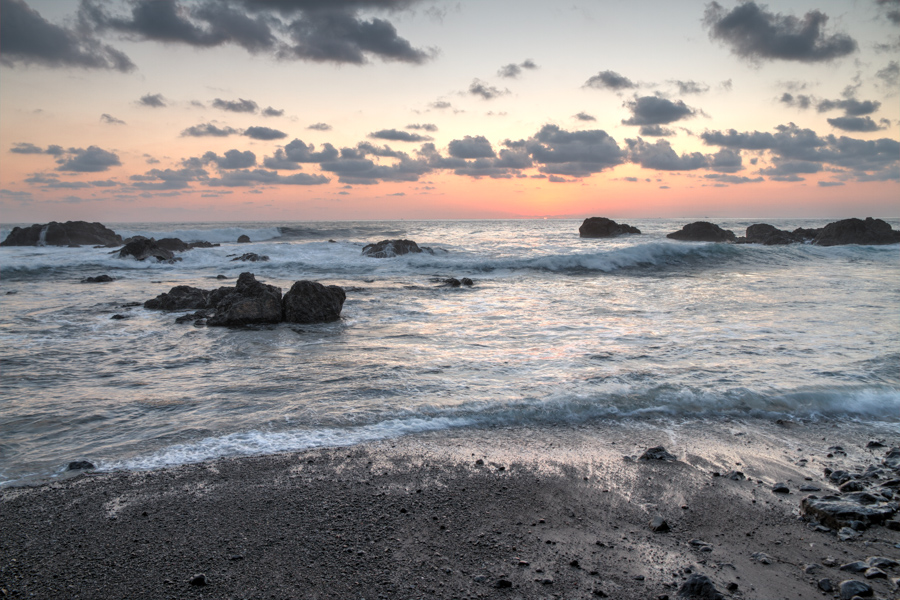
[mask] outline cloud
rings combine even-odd
[[[215,153],[210,151],[204,154],[200,161],[202,164],[211,163],[215,163],[218,169],[228,170],[231,169],[244,169],[256,165],[256,155],[251,151],[241,151],[234,149],[225,152],[223,156],[219,156]]]
[[[261,115],[267,117],[279,117],[284,115],[285,111],[282,109],[276,109],[270,106],[261,111]]]
[[[789,15],[769,12],[751,0],[738,5],[729,12],[715,1],[707,5],[703,21],[709,32],[711,39],[716,39],[731,47],[732,52],[740,57],[756,61],[768,59],[791,60],[805,62],[828,61],[848,55],[856,51],[858,46],[855,40],[848,35],[841,33],[828,34],[823,30],[829,17],[816,9],[806,13],[802,19]]]
[[[162,94],[146,94],[139,99],[138,104],[149,107],[157,108],[166,106]]]
[[[263,161],[263,166],[269,169],[280,170],[298,170],[302,168],[298,162],[290,160],[281,148],[277,149],[272,157],[265,157]]]
[[[900,62],[896,61],[890,61],[888,65],[876,72],[876,76],[884,82],[889,88],[895,88],[900,82]]]
[[[359,153],[350,149],[342,149],[342,153],[339,159],[321,162],[319,166],[321,170],[335,173],[341,183],[356,184],[374,184],[380,182],[413,182],[433,170],[425,158],[413,159],[401,152],[399,161],[390,165],[379,165],[370,159],[360,157]]]
[[[870,132],[884,129],[884,127],[880,126],[868,116],[860,117],[845,116],[845,117],[828,118],[827,122],[835,128],[850,132]]]
[[[506,95],[510,93],[508,89],[502,90],[494,86],[491,86],[484,82],[478,79],[474,79],[468,89],[469,94],[479,96],[486,100],[490,100],[500,96]]]
[[[237,134],[237,130],[227,126],[221,127],[221,128],[211,123],[206,123],[204,124],[200,124],[187,128],[180,133],[181,137],[226,137],[230,135]]]
[[[883,8],[885,17],[895,26],[900,26],[900,2],[897,0],[876,0],[878,5]]]
[[[589,87],[597,89],[608,89],[616,91],[627,89],[633,89],[639,86],[626,77],[610,70],[600,72],[586,81],[583,87]]]
[[[523,62],[518,64],[512,63],[505,65],[498,70],[498,76],[505,78],[516,78],[521,74],[523,69],[527,69],[532,70],[538,68],[536,64],[530,59],[528,59]]]
[[[632,117],[621,122],[626,125],[658,125],[671,123],[686,118],[692,117],[696,114],[694,110],[684,104],[681,100],[673,101],[657,96],[636,97],[634,101],[627,101],[623,104],[632,112]]]
[[[733,173],[743,169],[742,158],[740,152],[732,149],[722,148],[715,154],[710,157],[709,166],[710,169],[721,173]]]
[[[308,130],[324,131],[328,131],[332,130],[332,126],[321,122],[319,123],[312,124],[307,127]]]
[[[429,107],[439,110],[449,109],[453,107],[450,102],[446,101],[435,101],[430,104]]]
[[[287,159],[299,163],[311,163],[335,160],[339,155],[337,149],[329,143],[323,144],[321,152],[315,152],[313,143],[308,145],[298,139],[295,139],[284,147],[284,151]]]
[[[267,127],[257,126],[252,126],[244,130],[243,135],[258,140],[266,140],[264,141],[286,138],[287,134],[281,131]]]
[[[663,127],[659,125],[641,125],[639,132],[640,135],[650,137],[665,137],[674,136],[676,132],[671,129]]]
[[[578,120],[581,121],[596,121],[597,119],[593,116],[584,112],[581,112],[573,116]]]
[[[670,82],[677,86],[681,95],[696,94],[702,94],[708,92],[710,88],[707,84],[696,82],[691,80],[687,81],[673,80]]]
[[[386,129],[370,133],[368,137],[375,139],[380,139],[393,141],[414,142],[418,142],[429,141],[433,139],[432,137],[408,132],[395,129]]]
[[[881,106],[881,102],[868,100],[864,101],[860,101],[852,98],[841,100],[823,100],[818,103],[817,108],[817,112],[824,112],[837,109],[845,110],[845,116],[861,116],[870,114],[876,112]]]
[[[689,171],[707,167],[709,163],[706,156],[698,152],[677,154],[667,140],[659,139],[654,144],[650,144],[639,138],[637,140],[629,139],[625,140],[629,151],[629,161],[640,164],[644,168],[657,170],[678,171]]]
[[[243,113],[255,113],[258,109],[258,105],[255,101],[242,99],[238,99],[237,101],[228,101],[217,98],[213,100],[212,105],[215,108],[232,112]]]
[[[804,110],[809,108],[813,101],[811,96],[805,95],[799,95],[795,96],[789,92],[786,92],[780,97],[779,101],[789,106],[796,107]]]
[[[756,183],[765,181],[763,177],[750,178],[745,176],[739,176],[714,173],[709,174],[705,174],[704,178],[716,181],[725,184],[733,184]]]
[[[101,115],[100,120],[105,123],[109,124],[118,125],[122,125],[126,124],[125,122],[112,116],[105,113]]]
[[[406,126],[406,129],[417,130],[422,130],[430,132],[434,132],[438,131],[438,127],[434,124],[428,123],[423,124],[410,124]]]
[[[818,181],[817,184],[820,187],[831,187],[842,186],[846,185],[842,182],[836,181]]]
[[[131,175],[132,186],[138,189],[159,191],[166,190],[178,190],[190,187],[190,182],[208,179],[208,173],[200,167],[186,167],[178,170],[168,169],[153,169],[142,175]]]
[[[522,144],[535,162],[541,165],[538,170],[546,174],[566,175],[574,177],[585,177],[613,167],[624,162],[626,154],[618,145],[614,139],[602,130],[588,130],[572,132],[560,129],[557,125],[548,124],[542,127],[540,131]],[[513,142],[513,147],[520,144]]]
[[[320,185],[329,183],[330,179],[322,175],[312,175],[304,173],[283,176],[274,171],[260,169],[230,171],[223,174],[218,178],[211,178],[204,181],[204,185],[210,186],[237,187],[251,187],[262,184],[273,185]]]
[[[73,148],[66,150],[64,155],[57,160],[58,165],[57,170],[62,171],[85,172],[96,172],[105,171],[114,166],[122,166],[119,158],[115,153],[104,150],[96,146],[89,146],[87,149]]]
[[[46,154],[45,150],[31,143],[14,143],[13,147],[9,151],[13,153],[22,154]]]
[[[34,64],[55,68],[72,67],[90,69],[102,69],[130,72],[136,67],[125,54],[108,45],[104,45],[92,36],[89,31],[78,29],[69,29],[50,23],[22,0],[0,0],[0,63],[10,66]]]
[[[465,136],[464,138],[451,141],[448,146],[448,152],[452,157],[464,159],[492,158],[496,155],[489,141],[483,136]]]

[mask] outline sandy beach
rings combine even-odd
[[[667,425],[640,423],[449,431],[349,447],[211,462],[145,472],[87,473],[34,487],[7,488],[0,491],[0,586],[4,597],[63,598],[596,598],[641,599],[676,598],[691,576],[706,575],[725,598],[769,599],[838,597],[838,583],[854,578],[871,586],[876,598],[897,598],[898,567],[885,568],[886,578],[869,579],[839,567],[876,556],[900,561],[900,532],[877,525],[844,542],[800,517],[801,484],[822,487],[821,496],[835,490],[823,469],[863,471],[900,440],[896,427],[875,431],[866,426],[741,421],[693,422]],[[676,461],[640,460],[646,448],[662,445],[676,457]],[[666,521],[669,531],[654,531],[650,525],[657,516]],[[747,478],[738,482],[723,475],[740,470]],[[774,483],[786,483],[790,493],[773,493]],[[826,594],[818,582],[828,578],[835,590]],[[875,438],[886,444],[885,448],[865,448]]]

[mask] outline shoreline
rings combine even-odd
[[[441,431],[349,446],[266,456],[235,458],[149,471],[88,474],[38,486],[1,488],[0,588],[7,597],[132,598],[462,598],[489,597],[534,598],[673,598],[691,575],[707,575],[725,598],[822,598],[818,580],[858,579],[874,587],[876,597],[895,597],[900,568],[886,569],[888,578],[871,580],[839,570],[837,566],[877,555],[900,561],[900,533],[876,525],[844,542],[799,518],[800,485],[807,482],[833,491],[822,468],[863,469],[884,454],[864,448],[873,434],[890,446],[900,445],[897,426],[832,425],[751,421],[698,421],[660,429],[636,423]],[[676,462],[639,460],[644,449],[660,445],[676,456]],[[662,517],[671,528],[667,533],[650,530],[653,517]],[[743,482],[713,475],[736,469],[748,475]],[[787,482],[790,494],[772,493],[775,482]],[[826,456],[835,444],[844,447],[847,455]],[[206,585],[191,585],[190,580],[203,573]]]

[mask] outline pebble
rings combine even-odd
[[[772,493],[785,494],[789,494],[790,492],[788,486],[784,483],[775,483],[772,489]]]
[[[209,583],[205,575],[201,573],[202,574],[197,574],[191,577],[189,584],[193,586],[205,586]]]
[[[856,562],[848,563],[844,564],[839,567],[839,570],[854,573],[861,573],[865,571],[871,567],[867,562],[861,561],[854,561]]]
[[[499,579],[495,582],[494,587],[499,589],[510,588],[512,587],[512,582],[508,580],[504,579]]]
[[[660,516],[656,516],[650,523],[650,529],[655,532],[662,533],[669,532],[670,528],[668,524],[664,518]]]
[[[890,558],[884,557],[873,556],[867,558],[866,562],[869,566],[883,569],[886,568],[894,568],[900,566],[900,563]]]
[[[817,572],[822,569],[822,565],[817,564],[813,563],[804,565],[803,570],[804,574],[812,574]]]
[[[865,571],[864,576],[868,579],[884,578],[885,579],[887,578],[887,574],[880,569],[873,567]]]
[[[827,578],[824,578],[818,581],[817,585],[819,589],[825,592],[832,592],[834,588],[831,580]]]
[[[770,556],[763,552],[756,552],[751,555],[751,558],[764,565],[768,565],[774,562]]]

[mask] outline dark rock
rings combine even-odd
[[[854,561],[856,562],[847,563],[840,566],[838,570],[854,573],[859,573],[864,572],[871,567],[867,562],[861,561]]]
[[[178,324],[190,323],[194,323],[199,320],[203,319],[207,319],[210,315],[207,311],[197,311],[197,312],[186,314],[176,318],[175,323]]]
[[[667,238],[684,241],[723,242],[736,242],[736,237],[734,233],[709,222],[700,221],[684,225],[682,230],[668,234]]]
[[[751,555],[751,558],[763,565],[770,565],[774,560],[767,554],[763,552],[756,552]]]
[[[642,234],[638,228],[625,224],[619,224],[612,220],[602,217],[591,217],[584,220],[579,229],[579,235],[583,238],[603,238],[614,237],[625,234]]]
[[[86,279],[81,280],[81,283],[98,283],[111,282],[116,280],[108,275],[104,274],[98,276],[90,277],[84,278]]]
[[[665,450],[665,448],[661,446],[657,446],[646,450],[639,458],[641,460],[652,460],[673,461],[677,461],[676,457]]]
[[[883,569],[888,568],[888,569],[893,568],[900,566],[899,562],[892,559],[885,557],[872,556],[867,558],[866,562],[869,566]]]
[[[818,486],[805,484],[800,486],[799,486],[798,490],[801,492],[816,492],[821,491],[821,488],[817,487]]]
[[[825,592],[829,592],[833,591],[833,585],[830,579],[826,578],[822,578],[824,579],[819,580],[817,584],[820,590]]]
[[[341,287],[333,285],[325,286],[317,282],[307,281],[296,281],[282,299],[284,321],[295,323],[310,323],[329,322],[339,319],[343,304],[346,299],[346,294]]]
[[[223,280],[228,279],[225,275],[219,274],[216,277],[217,280]]]
[[[512,586],[512,582],[508,580],[504,579],[499,579],[495,582],[494,587],[500,589],[511,588]]]
[[[208,304],[208,300],[210,292],[199,288],[183,285],[174,287],[168,293],[162,293],[154,299],[149,300],[144,303],[144,308],[170,311],[177,310],[194,310],[207,308]]]
[[[442,287],[459,287],[462,285],[460,280],[453,278],[450,278],[442,280]]]
[[[853,218],[830,223],[824,227],[814,239],[812,243],[818,245],[827,246],[851,244],[870,245],[879,245],[900,243],[900,231],[893,230],[890,224],[880,219],[874,219],[869,217],[864,220]]]
[[[741,481],[747,479],[743,472],[733,470],[728,472],[724,476],[725,478],[736,481]]]
[[[900,520],[892,520],[894,519],[885,521],[884,525],[887,529],[895,531],[900,531]]]
[[[726,586],[726,590],[733,593],[733,592],[737,591],[739,587],[737,583],[735,582],[729,582]]]
[[[207,248],[220,247],[220,243],[213,243],[206,241],[198,241],[194,242],[187,243],[190,249],[197,248]]]
[[[780,494],[789,494],[790,491],[787,485],[783,483],[777,483],[773,485],[772,492]]]
[[[884,578],[885,579],[887,578],[887,574],[883,571],[875,567],[867,569],[864,573],[864,577],[868,579]]]
[[[841,600],[852,600],[853,596],[870,597],[873,595],[873,591],[871,587],[865,583],[854,580],[844,580],[839,585],[839,592]]]
[[[866,444],[866,448],[880,448],[885,446],[885,444],[880,441],[876,440],[871,440]]]
[[[246,253],[238,257],[232,259],[232,262],[238,261],[247,262],[264,262],[270,260],[268,256],[264,255],[259,255],[255,253]]]
[[[150,258],[154,258],[160,262],[174,262],[181,259],[175,259],[173,252],[159,246],[154,239],[147,239],[145,238],[132,241],[128,243],[118,251],[118,257],[123,258],[132,257],[140,261]]]
[[[881,461],[884,466],[895,470],[900,470],[900,448],[891,448],[886,454],[882,461]]]
[[[424,251],[433,254],[433,250],[426,248],[420,248],[416,242],[410,240],[400,239],[395,240],[383,240],[374,244],[369,244],[363,247],[361,255],[373,258],[388,258],[403,255],[410,253],[420,253]]]
[[[848,527],[843,527],[838,530],[837,534],[837,538],[841,541],[846,541],[851,540],[857,538],[860,534],[852,528]]]
[[[113,320],[121,320],[129,318],[125,315],[119,314],[115,314],[111,316],[112,321]]]
[[[692,574],[681,586],[678,591],[678,596],[686,598],[698,598],[706,600],[724,600],[723,594],[716,589],[711,579],[706,576],[699,574]]]
[[[282,297],[280,288],[262,283],[257,281],[252,273],[247,272],[240,275],[233,291],[229,291],[215,306],[216,314],[207,320],[208,326],[240,326],[252,324],[271,323],[279,323],[283,318]]]
[[[740,243],[747,243],[769,245],[785,245],[804,241],[804,237],[788,231],[780,230],[769,224],[754,224],[747,228],[745,237],[737,240]]]
[[[865,490],[865,485],[861,482],[857,480],[849,480],[839,486],[839,490],[844,493],[851,492],[859,492]]]
[[[248,235],[242,235],[238,237],[237,242],[238,243],[250,243],[251,241]]]
[[[191,246],[178,238],[163,238],[156,241],[156,245],[161,248],[174,252],[183,252],[191,249]]]
[[[660,516],[656,516],[650,523],[650,529],[655,532],[662,533],[669,532],[670,528],[668,524],[664,518]]]
[[[73,461],[68,464],[67,470],[79,470],[94,469],[95,465],[88,461]]]
[[[465,277],[462,277],[460,281],[462,285],[469,287],[472,287],[474,284],[473,280],[469,278]]]
[[[812,241],[822,230],[822,228],[797,228],[791,233],[801,239],[801,241]]]
[[[64,223],[52,222],[43,225],[37,224],[25,228],[15,227],[0,246],[40,246],[44,245],[59,246],[88,245],[115,246],[123,244],[122,237],[98,222],[91,223],[83,221],[69,221]]]
[[[843,496],[827,496],[821,499],[814,496],[808,496],[801,501],[801,514],[811,517],[826,525],[835,529],[845,528],[850,521],[860,521],[868,525],[884,523],[897,511],[886,502],[880,502],[877,497],[861,491]]]
[[[205,586],[208,584],[208,580],[204,574],[196,574],[189,579],[189,584],[193,586]]]

